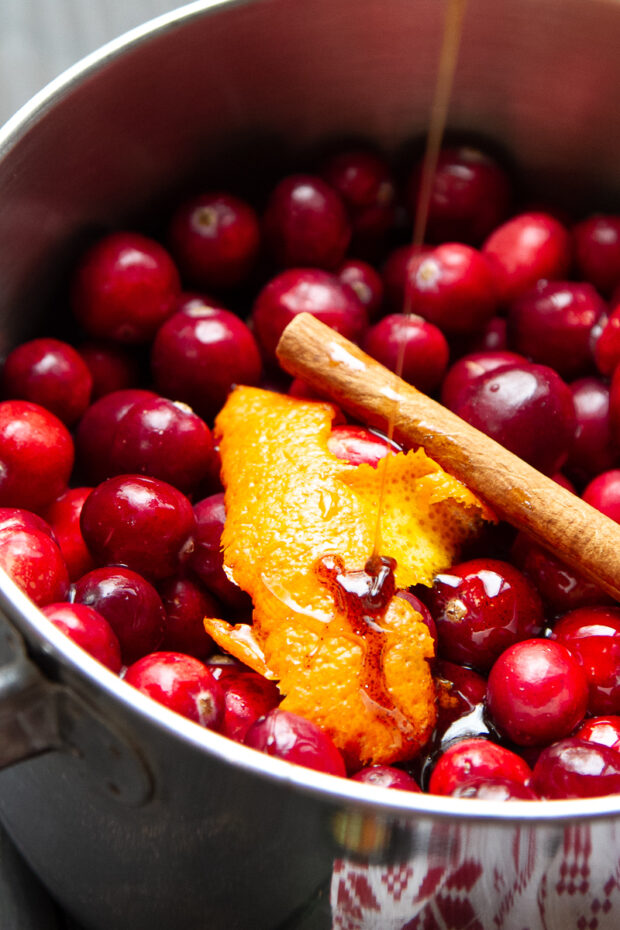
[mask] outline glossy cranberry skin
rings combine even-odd
[[[620,716],[616,715],[608,715],[594,717],[589,719],[574,733],[574,737],[606,746],[620,753]]]
[[[573,737],[561,740],[542,751],[534,767],[532,778],[532,786],[541,798],[560,799],[595,797],[620,793],[620,754],[605,746]]]
[[[457,787],[473,777],[482,778],[492,778],[496,777],[507,778],[518,783],[526,784],[531,776],[531,770],[525,761],[515,753],[484,738],[469,738],[452,743],[437,760],[429,781],[429,792],[433,794],[451,795]]]
[[[131,349],[116,343],[92,340],[79,345],[77,350],[90,371],[92,381],[91,402],[107,394],[120,390],[136,388],[140,380],[139,364]]]
[[[479,376],[514,363],[519,364],[526,362],[525,358],[517,353],[506,350],[482,351],[466,354],[456,361],[448,370],[442,382],[440,395],[442,404],[453,410],[458,406],[462,395],[466,393],[471,383]]]
[[[326,161],[321,172],[322,176],[341,196],[348,214],[352,230],[352,240],[351,245],[353,252],[368,255],[374,254],[393,223],[395,210],[395,187],[388,164],[380,154],[366,149],[351,149],[338,152]]]
[[[498,296],[501,303],[507,304],[531,288],[541,279],[553,280],[564,279],[569,269],[571,260],[571,238],[565,227],[549,214],[533,212],[520,214],[510,219],[492,232],[483,245],[482,250],[493,265]]]
[[[48,536],[58,545],[58,539],[48,520],[28,510],[20,508],[4,507],[0,507],[0,531],[16,529],[29,531],[33,529],[41,532]]]
[[[437,710],[436,737],[440,737],[447,732],[454,722],[470,716],[475,709],[480,708],[486,697],[486,680],[483,676],[471,669],[439,658],[435,663],[434,672],[435,678],[443,684],[440,690]],[[469,737],[475,734],[467,733]],[[460,731],[459,736],[465,735]]]
[[[130,663],[158,648],[162,642],[165,624],[165,612],[160,596],[152,585],[143,577],[132,570],[121,567],[103,567],[87,573],[74,584],[73,599],[76,604],[83,604],[95,610],[105,618],[118,637],[124,662]]]
[[[214,730],[220,730],[224,709],[224,696],[221,688],[209,669],[200,661],[190,656],[174,652],[155,652],[143,657],[129,666],[124,677],[126,682],[159,703],[206,728]]]
[[[583,491],[582,499],[616,522],[620,523],[620,469],[613,469],[599,475],[590,482]]]
[[[593,330],[594,356],[596,365],[600,373],[610,377],[614,372],[620,360],[620,308],[614,300],[611,311],[606,319],[600,321],[599,325]]]
[[[408,262],[406,285],[406,304],[408,311],[418,314],[439,327],[446,334],[468,334],[477,331],[489,321],[494,314],[497,304],[493,269],[483,254],[472,247],[459,243],[447,242],[422,255],[416,255]]]
[[[275,350],[283,330],[297,314],[308,312],[352,341],[359,342],[367,326],[367,315],[363,306],[354,293],[334,275],[317,268],[295,268],[282,272],[274,278],[260,291],[253,306],[252,317],[255,334],[266,360],[273,364],[275,360]]]
[[[575,262],[579,275],[591,283],[604,294],[610,294],[620,283],[620,215],[596,215],[576,224],[572,229],[575,246]]]
[[[405,295],[409,263],[413,257],[429,252],[431,247],[425,246],[421,247],[408,244],[398,247],[391,252],[385,261],[382,271],[382,278],[386,305],[392,312],[402,313],[405,309]]]
[[[52,413],[39,405],[27,401],[11,400],[0,403],[0,506],[24,508],[38,512],[42,511],[66,489],[74,462],[74,447],[72,438],[65,425]]]
[[[82,536],[80,525],[80,516],[84,502],[91,492],[92,487],[79,487],[69,489],[53,502],[46,512],[46,517],[53,531],[65,561],[72,582],[95,567],[92,556]]]
[[[381,277],[372,265],[360,260],[350,259],[342,264],[337,271],[336,274],[341,283],[350,288],[365,309],[369,320],[375,320],[380,316],[383,302],[383,283]]]
[[[595,377],[585,377],[573,382],[569,385],[572,393],[577,423],[576,432],[566,465],[566,471],[580,483],[588,481],[601,473],[613,469],[620,461],[612,436],[610,414],[610,388],[602,379]]]
[[[610,604],[612,599],[596,585],[567,565],[554,555],[532,541],[523,534],[519,534],[516,539],[510,556],[514,562],[530,579],[538,591],[550,615],[557,615],[579,607]]]
[[[166,615],[164,635],[160,647],[165,650],[185,653],[201,660],[206,659],[214,650],[215,646],[210,636],[206,633],[203,622],[205,617],[221,617],[222,608],[197,580],[184,576],[174,576],[161,582],[158,587]]]
[[[332,741],[316,724],[304,718],[276,707],[254,723],[248,730],[244,741],[246,745],[270,755],[322,772],[343,777],[346,776],[345,764],[341,754]]]
[[[440,655],[453,663],[469,665],[483,671],[489,670],[496,658],[509,646],[518,641],[540,635],[544,621],[542,603],[535,589],[523,574],[507,562],[484,557],[459,564],[436,576],[427,602],[437,627]]]
[[[221,548],[221,538],[226,516],[223,493],[216,493],[198,502],[194,507],[196,525],[194,533],[194,547],[188,558],[187,565],[213,594],[230,610],[251,612],[251,601],[246,593],[228,579],[223,568],[223,554]]]
[[[500,802],[514,800],[536,800],[539,796],[527,785],[505,778],[497,777],[478,777],[467,780],[456,787],[451,794],[452,797],[495,801]]]
[[[206,193],[192,198],[181,205],[173,215],[169,230],[169,241],[171,250],[185,278],[200,287],[217,290],[235,287],[244,281],[253,268],[258,252],[260,237],[259,223],[254,209],[243,200],[229,193],[220,191]]]
[[[92,404],[81,419],[75,434],[76,458],[78,467],[84,478],[96,485],[113,474],[115,470],[111,455],[112,449],[112,438],[120,421],[133,405],[158,396],[154,392],[140,389],[128,389],[109,393]]]
[[[186,403],[199,415],[209,421],[219,411],[234,384],[257,385],[261,375],[261,359],[255,339],[245,323],[229,311],[204,304],[189,307],[175,313],[159,330],[153,343],[151,357],[151,367],[157,389],[166,397]]]
[[[139,401],[132,405],[119,420],[113,433],[110,437],[110,458],[114,474],[133,473],[149,475],[167,482],[185,493],[193,491],[204,478],[217,468],[216,455],[211,431],[205,422],[185,404],[160,397],[153,397]]]
[[[131,232],[116,232],[102,238],[85,253],[75,273],[72,292],[72,305],[75,316],[89,336],[124,343],[140,343],[150,340],[164,321],[173,311],[181,287],[178,272],[168,252],[153,239]]]
[[[362,769],[351,776],[351,780],[380,787],[389,788],[417,793],[422,792],[414,778],[403,770],[389,766],[376,764]]]
[[[73,425],[82,415],[90,402],[93,379],[89,369],[80,354],[68,343],[52,338],[39,338],[21,344],[11,351],[6,358],[2,374],[2,391],[6,398],[27,400],[39,405],[52,412],[67,426]]]
[[[32,528],[6,527],[0,531],[0,566],[33,602],[40,607],[53,602],[66,600],[69,588],[69,579],[67,569],[59,548],[48,533]]]
[[[445,337],[438,327],[416,314],[388,314],[368,330],[364,343],[364,348],[367,353],[393,372],[399,370],[402,357],[402,368],[401,375],[403,379],[425,393],[432,393],[439,385],[447,368],[449,357],[449,348]]]
[[[486,373],[473,381],[468,391],[463,393],[453,408],[456,413],[472,425],[484,432],[543,473],[550,474],[560,469],[567,458],[576,430],[576,421],[571,391],[567,384],[548,366],[524,364],[511,364]]]
[[[90,551],[97,563],[123,565],[149,578],[160,579],[175,573],[191,546],[195,523],[191,504],[185,495],[172,486],[161,480],[139,475],[126,475],[110,478],[95,487],[83,505],[80,521],[82,534]]]
[[[502,734],[518,746],[544,746],[556,739],[566,736],[581,722],[586,712],[588,700],[588,686],[585,672],[576,658],[560,643],[542,639],[532,639],[516,643],[500,655],[490,671],[487,690],[487,704],[492,720]]]
[[[549,639],[562,643],[582,665],[586,675],[589,689],[588,712],[593,715],[612,714],[620,714],[620,608],[598,607],[580,608],[566,614],[554,625]]]
[[[508,316],[508,330],[510,343],[513,348],[535,362],[553,367],[562,378],[572,379],[588,373],[593,369],[592,330],[603,318],[606,312],[606,304],[590,284],[572,282],[543,280],[538,282],[533,289],[524,293],[510,304]]]
[[[275,683],[250,670],[235,671],[231,670],[217,678],[224,692],[224,714],[222,733],[238,742],[244,742],[247,732],[256,721],[278,706],[281,696]]]
[[[380,436],[361,426],[345,424],[333,427],[327,442],[327,448],[330,453],[352,465],[368,464],[376,468],[379,461],[387,455],[390,450],[395,452],[399,449],[384,437]]]
[[[473,336],[469,343],[469,351],[474,352],[497,352],[509,350],[507,334],[507,322],[504,316],[493,316],[481,330]]]
[[[445,147],[440,153],[432,184],[427,227],[427,236],[432,242],[456,241],[477,244],[506,217],[511,197],[511,185],[506,172],[490,155],[477,148],[469,146]],[[420,192],[422,169],[421,162],[414,170],[409,183],[409,195],[411,210],[415,211]]]
[[[284,268],[307,266],[334,271],[343,260],[351,238],[351,228],[344,204],[340,196],[332,187],[319,177],[301,174],[289,176],[281,180],[270,195],[263,218],[263,231],[267,247],[278,265]]]
[[[109,623],[94,609],[85,605],[59,602],[50,604],[42,608],[42,612],[53,624],[92,656],[116,674],[120,673],[122,665],[120,645],[118,639]]]

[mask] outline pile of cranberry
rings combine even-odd
[[[399,185],[385,157],[371,149],[342,149],[328,156],[314,174],[288,175],[255,207],[231,192],[192,196],[169,219],[163,244],[137,232],[106,233],[82,255],[71,282],[72,344],[51,334],[23,343],[9,353],[3,365],[0,410],[0,564],[55,625],[128,683],[189,718],[259,750],[327,772],[389,787],[477,798],[575,798],[620,792],[620,606],[553,556],[503,524],[493,528],[429,589],[401,592],[421,611],[437,644],[438,722],[431,743],[417,759],[397,767],[376,766],[348,774],[339,751],[315,725],[280,709],[278,687],[229,657],[217,654],[202,625],[205,614],[250,623],[251,603],[224,573],[219,543],[226,514],[211,424],[233,384],[259,385],[311,397],[306,385],[286,378],[274,358],[279,335],[295,314],[308,310],[392,369],[403,359],[403,377],[619,522],[620,516],[620,215],[597,215],[577,221],[545,206],[516,210],[512,178],[497,159],[475,147],[444,148],[434,177],[424,247],[408,245],[421,182],[420,164]],[[342,459],[375,464],[387,452],[386,440],[358,425],[341,423],[333,429],[329,448]]]

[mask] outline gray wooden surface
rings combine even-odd
[[[182,0],[0,0],[0,124],[4,123],[12,114],[36,92],[70,65],[109,40],[149,19],[182,5]]]

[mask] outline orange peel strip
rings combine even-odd
[[[378,622],[382,630],[381,666],[388,703],[376,701],[365,677],[367,643],[338,608],[328,587],[318,579],[314,566],[321,557],[335,553],[343,559],[346,570],[362,570],[373,551],[382,467],[352,466],[332,455],[326,447],[336,409],[328,403],[302,401],[262,389],[241,387],[233,391],[216,421],[226,496],[227,517],[222,540],[226,569],[237,584],[251,595],[254,605],[253,628],[233,627],[221,620],[205,619],[205,628],[220,646],[264,674],[277,679],[284,698],[281,707],[311,719],[329,733],[343,753],[350,769],[373,763],[387,764],[412,757],[429,737],[435,722],[435,689],[428,663],[433,654],[432,640],[420,615],[402,598],[394,597]],[[421,450],[390,456],[383,500],[381,553],[397,559],[396,585],[430,584],[435,574],[452,564],[462,543],[492,516],[483,503],[460,482],[447,474]]]

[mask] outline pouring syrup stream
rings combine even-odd
[[[420,189],[416,210],[411,244],[414,250],[422,247],[426,230],[432,187],[446,124],[461,40],[463,23],[467,0],[447,0],[437,75],[429,120],[429,124],[422,170]],[[389,444],[393,441],[398,404],[398,382],[404,369],[405,343],[403,339],[399,347],[394,376],[394,388],[386,432]],[[389,458],[388,454],[379,464],[381,474],[372,559],[378,559],[381,546],[381,522]],[[411,296],[406,294],[403,312],[406,317],[412,314]]]

